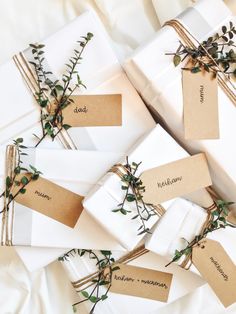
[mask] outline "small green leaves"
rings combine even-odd
[[[178,55],[174,55],[173,62],[176,68],[181,62],[181,57]]]
[[[85,298],[89,298],[89,293],[86,291],[81,291],[81,293]]]
[[[67,124],[64,124],[62,125],[63,129],[68,130],[70,127],[71,129],[71,126]]]
[[[27,185],[29,182],[28,178],[25,176],[24,175],[21,179],[21,183],[24,185]]]

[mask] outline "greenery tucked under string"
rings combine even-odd
[[[81,61],[84,50],[89,42],[93,38],[93,33],[87,33],[87,35],[82,37],[78,42],[80,50],[74,49],[74,53],[66,65],[66,72],[62,76],[61,80],[52,80],[51,78],[52,72],[45,70],[44,61],[45,63],[44,51],[43,49],[45,46],[41,44],[29,44],[32,49],[33,61],[29,62],[33,65],[37,79],[37,84],[38,90],[36,93],[36,99],[41,109],[41,115],[40,119],[42,130],[42,136],[40,137],[34,134],[38,140],[36,147],[39,145],[46,136],[50,136],[53,140],[63,129],[68,130],[71,126],[65,123],[64,124],[62,110],[74,102],[71,96],[75,91],[81,87],[86,88],[81,79],[78,73],[77,68]],[[76,83],[72,83],[75,76],[76,78]]]
[[[157,215],[154,204],[149,203],[145,203],[143,199],[143,194],[145,191],[145,187],[142,182],[140,178],[135,175],[141,163],[134,163],[136,162],[129,163],[128,157],[126,157],[126,163],[124,167],[127,173],[123,175],[121,179],[122,183],[121,189],[125,191],[124,199],[123,199],[122,203],[118,204],[117,208],[113,209],[112,212],[116,213],[120,213],[126,215],[133,211],[126,209],[126,203],[133,203],[137,213],[130,219],[139,219],[141,223],[140,227],[138,229],[138,235],[141,235],[145,233],[150,233],[150,229],[146,226],[146,222],[152,217]]]
[[[28,155],[27,154],[24,149],[28,148],[27,147],[23,145],[23,138],[19,138],[15,140],[13,142],[14,146],[15,145],[17,153],[17,158],[16,167],[15,167],[13,172],[14,172],[12,177],[8,176],[6,178],[5,185],[5,189],[0,196],[1,199],[1,197],[5,197],[7,201],[5,206],[2,211],[0,211],[1,214],[4,210],[9,210],[10,205],[19,194],[25,194],[27,185],[32,181],[33,181],[37,180],[42,173],[35,168],[34,166],[30,165],[29,164],[29,168],[22,167],[22,156]],[[18,177],[22,173],[24,173],[24,174],[19,180]],[[17,187],[17,190],[15,191],[15,187]],[[15,192],[13,193],[13,188]]]
[[[90,314],[94,313],[95,308],[98,303],[107,299],[108,297],[108,293],[111,287],[112,283],[112,273],[120,268],[118,267],[120,266],[114,265],[115,260],[112,256],[112,252],[105,250],[101,250],[99,256],[95,251],[82,249],[73,249],[58,259],[61,261],[66,261],[71,256],[78,255],[81,257],[87,254],[89,258],[94,260],[98,269],[98,275],[89,283],[87,287],[83,287],[83,289],[79,291],[84,298],[78,302],[73,305],[74,312],[76,312],[76,307],[80,304],[84,302],[89,301],[93,304],[90,310]],[[105,291],[101,291],[101,287],[105,287]],[[90,291],[87,289],[90,288]]]
[[[177,261],[183,256],[187,257],[192,256],[192,251],[195,246],[199,245],[199,243],[202,239],[206,238],[208,234],[220,229],[226,228],[227,227],[231,227],[235,228],[235,226],[227,222],[227,217],[229,213],[228,206],[234,204],[233,202],[226,202],[222,200],[217,200],[219,201],[216,201],[217,208],[213,211],[211,212],[211,216],[205,227],[204,227],[200,235],[195,236],[193,240],[189,242],[185,239],[184,239],[187,243],[186,247],[184,249],[180,250],[176,250],[173,258],[166,266],[166,267],[173,263]]]
[[[201,71],[205,71],[213,73],[213,77],[217,75],[218,72],[222,72],[227,75],[229,79],[232,77],[236,78],[236,54],[234,38],[236,33],[236,29],[234,24],[231,21],[228,26],[222,26],[221,33],[217,33],[201,43],[197,48],[191,48],[185,45],[182,41],[175,53],[167,53],[167,55],[173,55],[173,62],[176,67],[187,58],[191,61],[190,65],[182,69],[188,70],[193,73],[197,73]]]

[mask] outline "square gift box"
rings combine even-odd
[[[175,67],[173,63],[173,56],[165,54],[175,52],[179,45],[180,39],[173,27],[168,26],[164,26],[150,41],[136,51],[124,64],[126,72],[136,88],[150,107],[157,115],[168,130],[181,144],[186,149],[192,154],[199,152],[205,152],[209,164],[213,185],[222,198],[228,201],[235,201],[236,179],[235,157],[236,151],[232,143],[236,129],[235,118],[236,114],[235,107],[220,87],[218,89],[219,111],[220,139],[210,140],[186,140],[184,136],[183,113],[183,102],[181,72],[182,65]],[[191,8],[189,8],[176,18],[201,42],[213,34],[221,30],[222,25],[229,25],[229,21],[236,22],[235,18],[226,6],[221,0],[200,0]]]
[[[115,172],[108,172],[89,193],[83,201],[84,208],[101,224],[103,228],[119,241],[121,245],[131,251],[141,241],[145,234],[136,235],[141,222],[137,219],[130,219],[138,212],[135,208],[135,202],[131,203],[127,208],[130,212],[123,216],[120,212],[113,212],[123,201],[126,192],[121,187],[122,183],[120,178]],[[133,162],[141,164],[136,174],[138,176],[145,171],[189,156],[187,152],[180,146],[176,142],[159,124],[152,131],[138,142],[131,150],[128,154],[130,164]],[[189,190],[182,194],[187,194],[192,193],[188,197],[200,203],[204,202],[204,206],[206,207],[212,204],[212,199],[203,187],[199,185],[199,191]],[[157,214],[146,221],[146,227],[151,229],[159,219]],[[172,201],[171,199],[161,204],[165,209]],[[126,163],[123,160],[121,164]]]
[[[121,67],[110,45],[109,40],[101,23],[93,12],[87,11],[86,12],[46,39],[42,41],[44,45],[46,65],[53,73],[56,78],[60,79],[67,69],[65,65],[73,54],[78,45],[77,41],[81,39],[81,36],[86,36],[88,32],[93,33],[93,37],[84,50],[83,59],[78,66],[78,71],[81,79],[88,89],[79,90],[79,94],[121,94],[122,98],[122,126],[74,127],[62,132],[63,138],[70,147],[87,150],[111,151],[124,152],[141,136],[147,131],[154,127],[155,123],[135,89],[130,82]],[[28,147],[33,146],[38,142],[32,134],[41,135],[40,116],[39,106],[33,96],[14,61],[11,60],[0,67],[0,82],[2,90],[4,90],[2,102],[4,105],[0,107],[0,144],[7,144],[12,138],[24,137]],[[47,147],[61,147],[60,143],[57,140],[52,143],[46,141],[43,145]],[[32,59],[31,52],[32,48],[28,48],[23,53],[26,59]],[[77,79],[73,78],[73,85]]]

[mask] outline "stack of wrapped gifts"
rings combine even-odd
[[[236,21],[221,0],[199,0],[195,5],[164,25],[151,40],[141,47],[121,65],[118,61],[101,23],[93,12],[87,11],[53,35],[40,43],[32,44],[0,68],[0,82],[5,91],[0,109],[0,221],[2,246],[13,246],[29,271],[34,271],[56,260],[60,262],[77,293],[77,301],[70,306],[80,313],[151,313],[187,294],[207,282],[225,308],[236,302],[235,283],[236,279],[235,226],[235,209],[236,173],[234,167],[235,152],[232,139],[236,129],[234,121],[236,100],[235,86],[236,68],[236,52],[235,47]]]

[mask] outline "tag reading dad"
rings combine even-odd
[[[212,74],[207,72],[191,73],[191,71],[182,70],[182,72],[184,115],[185,138],[194,140],[201,139],[215,139],[219,138],[219,129],[218,106],[218,90],[217,79],[212,79]]]
[[[72,228],[74,227],[81,214],[83,210],[82,201],[83,197],[76,194],[50,181],[40,177],[35,181],[31,181],[26,187],[26,192],[17,196],[15,200],[20,204],[32,209],[53,219],[59,222]],[[20,175],[18,181],[24,175]]]
[[[163,302],[167,302],[171,285],[173,275],[169,273],[154,270],[145,268],[139,267],[123,264],[119,264],[120,269],[113,272],[112,277],[112,285],[110,291],[121,294],[135,296],[155,300]]]
[[[63,115],[64,119],[63,123],[68,124],[73,127],[84,127],[107,126],[122,126],[122,98],[121,94],[112,94],[108,95],[76,95],[69,97],[74,100],[70,105],[63,110]]]
[[[199,242],[200,245],[193,248],[192,257],[193,263],[198,270],[211,287],[224,306],[227,307],[236,302],[236,291],[235,287],[236,283],[236,265],[232,261],[220,243],[216,241],[209,239],[205,239]]]
[[[143,194],[143,200],[148,203],[158,204],[176,197],[179,197],[208,186],[212,184],[212,183],[205,154],[201,153],[199,154],[182,159],[151,169],[143,172],[140,177],[145,187],[145,191]]]

